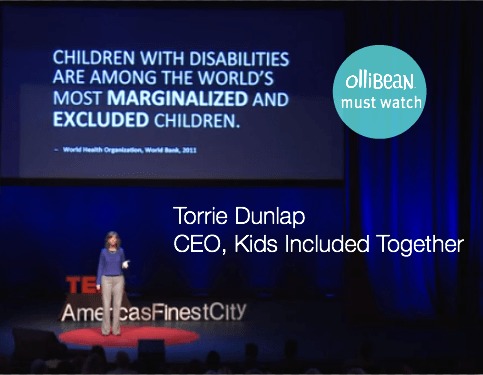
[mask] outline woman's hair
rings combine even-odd
[[[105,248],[108,249],[110,245],[109,246],[108,240],[113,237],[117,237],[116,248],[119,249],[121,245],[121,240],[117,232],[113,231],[109,231],[106,236],[105,239]]]

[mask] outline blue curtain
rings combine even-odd
[[[370,140],[348,131],[347,150],[347,229],[353,236],[384,234],[400,239],[406,238],[413,239],[434,235],[439,238],[464,238],[461,253],[418,253],[406,258],[399,254],[381,253],[378,243],[371,244],[371,252],[365,256],[349,259],[348,273],[359,270],[356,276],[362,278],[349,287],[351,295],[362,295],[366,303],[372,303],[379,313],[385,316],[418,318],[474,316],[483,311],[479,295],[483,281],[478,275],[481,268],[483,189],[482,131],[481,90],[483,86],[481,71],[483,66],[481,49],[483,30],[480,19],[483,8],[480,4],[412,3],[352,4],[347,24],[359,32],[349,31],[347,42],[350,53],[367,45],[384,44],[395,46],[409,53],[420,66],[426,78],[427,100],[423,113],[414,126],[402,135],[390,140]]]

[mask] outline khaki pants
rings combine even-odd
[[[102,294],[103,308],[102,335],[110,335],[111,323],[110,315],[111,303],[112,300],[113,313],[112,330],[113,335],[120,335],[120,311],[124,290],[124,276],[120,275],[121,276],[102,276],[101,280]]]

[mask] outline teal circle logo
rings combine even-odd
[[[355,132],[366,137],[378,139],[387,139],[401,134],[410,128],[419,118],[424,108],[426,99],[426,84],[424,76],[418,64],[405,52],[397,48],[384,45],[373,45],[361,49],[351,54],[341,65],[335,77],[333,88],[333,98],[336,109],[343,122]]]

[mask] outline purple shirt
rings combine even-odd
[[[116,252],[111,252],[104,247],[101,251],[99,260],[97,276],[96,284],[101,286],[101,280],[102,276],[115,276],[122,275],[122,264],[125,260],[125,256],[123,248],[119,248]]]

